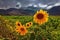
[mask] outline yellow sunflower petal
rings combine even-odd
[[[34,22],[39,24],[39,25],[44,23],[48,21],[48,13],[46,11],[40,10],[41,11],[36,11],[38,12],[34,14],[36,15],[33,16],[34,19],[33,20]]]
[[[19,26],[21,27],[16,27],[16,33],[17,31],[20,35],[24,35],[28,32],[25,26]]]
[[[26,22],[26,28],[27,28],[31,27],[33,23],[32,22],[28,22],[27,24]]]
[[[16,24],[16,26],[22,26],[21,22],[17,21]]]

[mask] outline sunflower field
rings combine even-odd
[[[0,40],[60,40],[60,16],[51,16],[47,14],[48,13],[44,11],[44,12],[40,10],[40,12],[38,12],[33,16],[0,16]],[[37,17],[37,15],[38,15],[38,16]]]

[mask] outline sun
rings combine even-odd
[[[42,10],[37,11],[33,17],[34,19],[33,20],[34,22],[39,24],[40,25],[48,21],[48,13],[45,11],[41,9]]]
[[[21,35],[23,36],[24,35],[28,32],[25,26],[19,26],[21,27],[16,27],[16,32],[17,32]]]

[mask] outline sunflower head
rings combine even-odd
[[[27,24],[26,22],[26,28],[27,28],[31,27],[33,23],[32,22],[28,22]]]
[[[33,19],[35,23],[38,23],[39,25],[44,23],[48,21],[48,14],[45,10],[44,12],[41,8],[41,10],[37,11],[34,16],[34,19]]]
[[[16,26],[22,26],[21,22],[17,21],[16,24]]]
[[[17,31],[20,35],[24,35],[28,32],[25,26],[19,26],[21,27],[16,27],[16,33]]]

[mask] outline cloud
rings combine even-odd
[[[17,2],[19,2],[21,7],[24,7],[34,5],[34,7],[38,7],[36,6],[40,7],[45,8],[48,6],[49,9],[52,5],[56,6],[60,4],[60,3],[57,2],[60,2],[60,0],[0,0],[0,8],[11,8],[16,7]]]
[[[25,7],[32,6],[33,6],[33,4],[29,4]]]
[[[33,5],[34,7],[38,7],[38,5]]]
[[[16,3],[16,1],[12,0],[0,0],[0,8],[6,8],[15,7]]]
[[[47,6],[46,9],[51,9],[51,8],[56,6],[60,6],[60,3],[55,3],[55,4]]]
[[[28,6],[32,6],[34,4],[28,4]]]
[[[60,3],[56,3],[56,4],[53,5],[55,6],[60,6]]]
[[[26,6],[24,7],[34,5],[38,5],[40,6],[38,7],[43,7],[44,8],[48,6],[46,5],[51,6],[49,5],[54,5],[55,3],[60,2],[60,0],[17,0],[15,1],[21,2],[22,7]],[[40,3],[41,4],[39,4],[39,3]]]
[[[15,8],[21,8],[21,3],[19,2],[18,1]]]
[[[44,4],[40,4],[39,2],[38,6],[44,8],[48,6],[49,5]]]
[[[54,6],[52,5],[48,6],[47,5],[46,9],[50,9]]]

